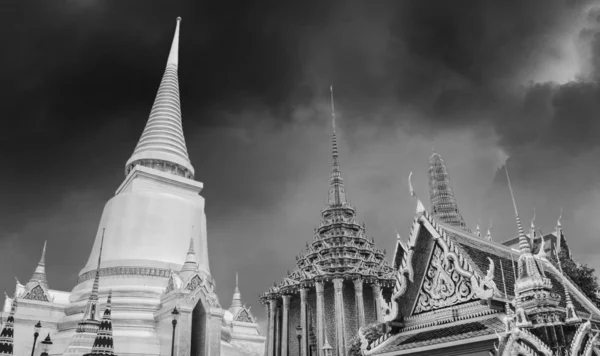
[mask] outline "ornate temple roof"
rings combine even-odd
[[[147,123],[133,154],[126,164],[126,175],[134,165],[139,164],[158,168],[164,163],[177,166],[177,173],[193,179],[194,169],[190,162],[183,133],[178,78],[178,58],[180,23],[182,18],[177,18],[177,24],[164,75],[161,82]]]
[[[296,257],[296,268],[287,274],[280,283],[274,283],[267,293],[262,295],[261,301],[273,294],[292,292],[301,287],[311,285],[316,281],[335,278],[362,278],[368,281],[377,281],[385,286],[393,286],[393,275],[394,271],[385,258],[386,251],[378,249],[373,238],[367,238],[364,224],[359,224],[356,219],[356,209],[348,202],[345,191],[339,161],[339,157],[335,127],[335,115],[332,110],[333,131],[332,138],[332,155],[333,161],[327,205],[321,212],[321,219],[315,230],[313,241],[306,244],[306,250]]]
[[[28,300],[34,300],[46,302],[52,301],[49,292],[49,287],[47,282],[45,264],[46,247],[47,245],[45,241],[41,257],[31,278],[28,283],[24,287],[22,293],[20,294],[20,298]]]
[[[442,222],[468,230],[464,220],[459,210],[450,181],[448,171],[444,161],[440,155],[434,151],[430,158],[429,179],[430,196],[431,212],[435,218]]]
[[[513,199],[520,246],[519,250],[480,237],[455,225],[440,222],[426,211],[418,208],[408,242],[399,241],[396,259],[401,259],[396,277],[391,314],[386,318],[388,332],[373,342],[363,342],[364,355],[421,352],[430,347],[440,349],[486,340],[501,340],[498,355],[504,356],[521,347],[533,347],[542,353],[523,353],[529,355],[563,355],[567,348],[590,346],[593,331],[588,327],[587,338],[577,339],[575,330],[583,328],[582,318],[586,317],[595,320],[589,324],[598,326],[600,310],[561,270],[560,263],[556,266],[542,253],[532,254]],[[548,337],[549,327],[559,339]],[[525,340],[516,345],[520,338]]]

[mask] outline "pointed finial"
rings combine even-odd
[[[517,230],[519,235],[519,246],[521,253],[531,253],[531,250],[523,229],[518,212],[517,206],[508,171],[507,166],[507,162],[504,167],[506,173],[508,185],[513,203],[515,214],[517,226]]]
[[[180,25],[181,21],[181,17],[177,17],[176,28],[171,48],[167,63],[167,65],[171,65],[178,66],[178,59],[179,43]]]
[[[237,293],[238,292],[239,294],[239,284],[238,273],[236,270],[236,285],[235,289]]]
[[[491,232],[492,224],[492,220],[490,217],[490,224],[487,231],[486,239],[489,241],[493,240],[492,239]]]
[[[194,227],[193,225],[191,229],[190,240],[190,244],[188,252],[188,255],[193,254],[195,254],[193,239],[194,233],[193,235]]]
[[[560,212],[559,219],[558,217],[557,223],[557,227],[560,227],[558,228],[562,227],[561,221],[562,217],[562,214],[563,210],[561,206]]]
[[[39,265],[45,265],[45,259],[47,243],[47,239],[44,243],[43,249],[40,261],[39,260]]]
[[[538,229],[539,235],[541,239],[540,246],[540,248],[536,256],[539,258],[543,259],[547,259],[547,255],[545,251],[545,244],[544,237],[543,233],[541,229]]]
[[[476,235],[479,237],[481,237],[481,235],[479,223],[476,225]]]
[[[331,104],[332,122],[333,131],[335,132],[336,127],[335,122],[335,111],[334,102],[333,89],[333,85],[331,85],[330,88]]]
[[[408,180],[409,184],[409,189],[411,197],[415,198],[417,201],[417,206],[416,213],[419,214],[425,212],[425,208],[422,203],[420,199],[418,197],[412,185],[412,172],[410,172]]]
[[[533,217],[531,221],[531,225],[530,225],[533,230],[535,227],[534,222],[536,218],[536,210],[534,206],[533,211]]]

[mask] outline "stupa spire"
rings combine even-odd
[[[97,335],[94,341],[91,353],[86,354],[83,356],[101,356],[114,355],[114,349],[112,333],[111,303],[112,290],[109,293],[107,300],[106,308],[104,312],[103,317],[98,330]]]
[[[46,275],[45,264],[45,260],[47,241],[45,241],[44,244],[40,260],[28,284],[38,284],[38,283],[47,289],[48,285]]]
[[[12,300],[11,310],[2,330],[0,333],[0,355],[13,355],[14,335],[14,318],[17,308],[17,298],[16,297]]]
[[[238,272],[236,272],[236,284],[232,300],[231,307],[232,308],[238,307],[242,307],[241,296],[238,283]]]
[[[190,237],[190,243],[188,251],[186,257],[185,263],[184,263],[180,272],[180,276],[185,282],[199,271],[197,262],[196,261],[194,246],[193,239],[193,233]],[[194,228],[192,227],[192,232]]]
[[[440,155],[434,151],[430,158],[429,179],[431,210],[434,217],[443,222],[467,230],[465,222],[459,210],[450,181],[448,171],[444,161]]]
[[[136,165],[141,165],[188,178],[194,178],[194,169],[190,162],[183,132],[178,79],[178,59],[180,26],[181,18],[178,16],[172,44],[165,71],[161,82],[147,123],[133,154],[126,164],[126,175]]]
[[[86,321],[98,321],[97,307],[99,296],[99,289],[100,271],[102,255],[104,236],[105,232],[105,228],[103,228],[100,248],[97,267],[93,284],[92,290],[85,309],[84,314],[83,321],[78,327],[79,330],[81,325],[83,328]]]
[[[328,205],[332,207],[344,205],[347,202],[346,197],[343,180],[340,169],[337,141],[335,118],[335,112],[333,92],[333,86],[330,86],[332,119],[332,153],[333,161],[329,192]]]

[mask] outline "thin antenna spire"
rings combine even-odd
[[[331,105],[332,121],[332,125],[334,133],[335,133],[336,126],[335,123],[335,111],[334,100],[333,89],[333,85],[330,86]]]
[[[529,242],[528,242],[523,229],[518,212],[517,206],[509,175],[507,167],[507,162],[504,167],[506,173],[508,185],[513,203],[515,214],[517,224],[517,228],[519,236],[519,246],[521,253],[531,253]]]

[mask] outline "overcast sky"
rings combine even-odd
[[[521,217],[527,222],[537,210],[536,225],[547,233],[552,231],[562,207],[565,233],[576,259],[600,270],[600,2],[594,1],[543,0],[453,1],[297,1],[227,2],[199,1],[175,2],[67,0],[63,1],[10,1],[0,6],[0,79],[0,109],[4,124],[0,133],[0,286],[12,295],[15,276],[26,283],[36,266],[44,240],[49,240],[46,263],[50,288],[71,291],[91,249],[104,205],[124,179],[124,166],[142,132],[164,70],[177,16],[182,16],[179,75],[185,136],[197,180],[204,182],[210,262],[222,306],[229,307],[237,270],[243,299],[263,324],[264,314],[257,297],[295,265],[295,257],[313,237],[313,231],[326,200],[331,161],[331,128],[328,90],[331,83],[335,89],[341,167],[348,195],[371,237],[390,254],[395,242],[395,229],[407,239],[415,207],[408,193],[407,178],[412,170],[414,187],[428,207],[427,169],[432,146],[446,159],[460,209],[473,230],[479,221],[485,230],[493,218],[492,238],[502,241],[516,234],[511,202],[503,176],[494,175],[507,157]]]

